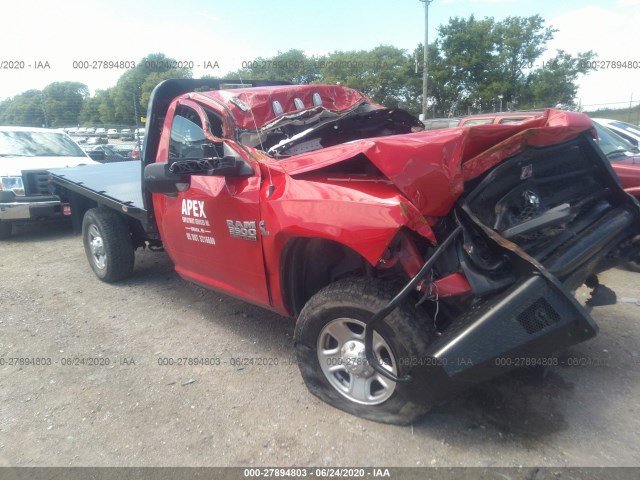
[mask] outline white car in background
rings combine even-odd
[[[613,131],[637,147],[640,147],[640,126],[617,120],[598,118],[592,118],[591,120]]]
[[[14,223],[48,219],[59,219],[71,214],[67,199],[60,195],[57,188],[49,182],[48,169],[70,167],[97,163],[90,158],[70,136],[60,130],[24,127],[0,127],[0,239],[9,238]]]
[[[134,140],[134,133],[131,129],[127,128],[123,128],[122,130],[121,128],[120,135],[122,140]]]

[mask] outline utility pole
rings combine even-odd
[[[425,28],[424,55],[423,62],[424,60],[423,77],[423,97],[422,108],[423,120],[427,120],[427,108],[428,74],[428,11],[429,5],[434,0],[419,0],[424,3],[425,11]]]
[[[135,118],[134,119],[136,127],[137,128],[139,124],[139,120],[137,108],[137,104],[135,92],[133,92],[133,100],[134,116]]]

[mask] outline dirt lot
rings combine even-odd
[[[596,338],[567,352],[567,358],[591,365],[554,367],[543,377],[529,373],[514,375],[485,384],[435,410],[421,422],[409,427],[386,426],[355,418],[323,404],[306,391],[293,358],[292,321],[222,295],[204,290],[179,279],[165,253],[138,252],[135,278],[116,286],[100,283],[88,267],[79,236],[73,236],[66,226],[32,226],[19,229],[11,240],[0,243],[0,466],[418,466],[640,466],[640,307],[634,299],[640,297],[640,275],[614,269],[600,278],[620,296],[618,305],[594,308],[592,314],[602,329]],[[181,357],[220,358],[220,365],[159,365]],[[9,365],[17,358],[37,358],[50,365]]]

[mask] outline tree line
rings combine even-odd
[[[541,61],[556,30],[546,25],[542,16],[510,17],[497,21],[491,17],[477,19],[472,15],[468,18],[453,17],[447,24],[438,27],[436,40],[429,46],[429,64],[428,117],[456,116],[481,111],[543,108],[559,104],[574,105],[579,77],[589,73],[595,54],[591,51],[572,55],[560,49],[546,61]],[[310,56],[295,48],[268,58],[260,57],[242,64],[242,69],[224,74],[225,79],[286,80],[296,84],[320,83],[339,84],[360,90],[388,108],[403,108],[417,115],[421,110],[424,45],[419,45],[411,52],[388,45],[381,45],[370,50],[336,51],[327,55]],[[56,127],[82,125],[134,125],[145,113],[150,93],[156,84],[167,78],[192,78],[193,71],[186,68],[169,68],[177,62],[161,53],[148,55],[121,76],[114,87],[96,91],[92,97],[86,85],[76,82],[55,82],[41,90],[30,90],[0,102],[0,124]]]

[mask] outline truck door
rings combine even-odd
[[[260,168],[238,148],[237,153],[241,155],[253,169],[254,175],[250,177],[232,177],[197,175],[191,176],[191,186],[187,191],[171,195],[153,194],[154,209],[164,245],[180,275],[206,287],[219,289],[252,302],[268,306],[269,301],[259,228],[260,214],[259,204]],[[157,161],[173,161],[181,159],[205,156],[203,146],[211,143],[211,138],[222,136],[222,116],[202,108],[194,101],[182,100],[168,110],[166,126],[170,124],[170,128],[163,131],[159,147]]]

